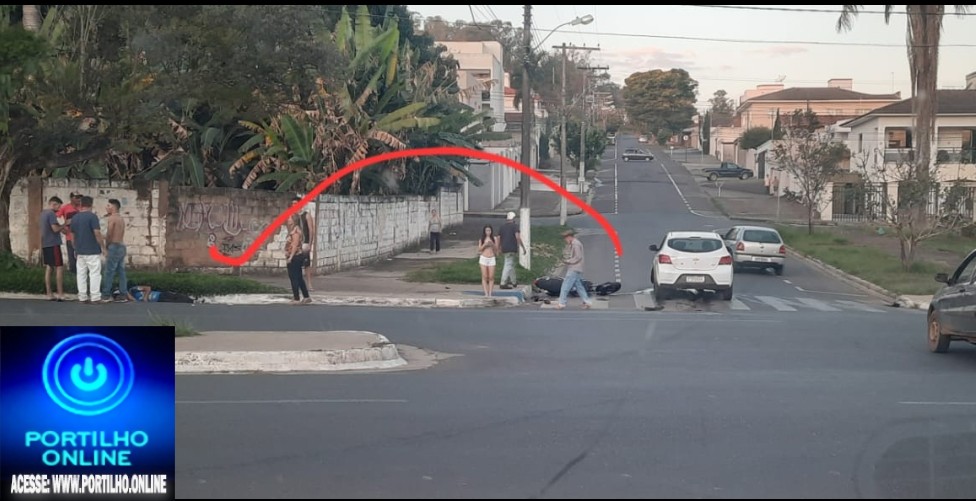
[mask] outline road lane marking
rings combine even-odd
[[[814,309],[819,311],[830,312],[834,312],[843,311],[840,309],[832,306],[822,301],[812,298],[804,298],[796,298],[798,302],[802,303],[807,306]]]
[[[785,301],[779,298],[774,297],[770,296],[757,296],[754,298],[772,307],[778,311],[797,311],[797,309],[790,305]]]
[[[882,313],[883,311],[879,309],[871,307],[865,304],[859,302],[846,300],[837,300],[834,302],[845,305],[853,309],[861,311],[878,313]]]
[[[750,310],[751,308],[747,305],[737,298],[733,297],[730,303],[730,308],[733,310]]]
[[[725,216],[714,216],[704,215],[697,212],[693,209],[683,193],[678,186],[676,182],[669,171],[666,167],[663,162],[660,162],[661,167],[664,171],[671,182],[676,191],[690,213],[697,216],[705,218],[722,218]]]
[[[273,405],[284,404],[322,404],[345,403],[407,403],[407,400],[399,399],[276,399],[274,400],[211,400],[189,401],[176,401],[177,404],[186,405],[240,405],[269,404]]]
[[[837,292],[821,291],[817,291],[807,290],[799,286],[795,286],[799,291],[807,293],[826,294],[847,296],[858,297],[870,297],[866,294],[846,293]]]
[[[614,215],[618,214],[619,206],[618,176],[618,171],[617,164],[618,163],[614,162]]]

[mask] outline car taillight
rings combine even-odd
[[[741,252],[743,252],[745,249],[744,245],[742,242],[738,242],[736,246],[736,251]]]
[[[787,251],[785,245],[781,245],[779,249],[779,253],[785,255]]]
[[[661,264],[672,264],[671,257],[665,254],[660,254],[658,257],[658,262]]]
[[[732,265],[732,257],[730,256],[724,256],[720,258],[719,265]]]

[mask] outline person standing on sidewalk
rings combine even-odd
[[[311,302],[306,284],[303,275],[302,266],[305,260],[305,255],[302,251],[303,245],[303,232],[301,226],[301,222],[304,217],[294,213],[288,220],[288,239],[286,245],[286,258],[288,274],[293,292],[293,299],[292,304],[307,304]],[[298,296],[301,291],[302,297]]]
[[[437,210],[432,210],[428,225],[429,233],[429,245],[430,252],[440,252],[442,222]]]
[[[486,297],[491,297],[493,293],[494,281],[494,273],[496,265],[496,257],[498,250],[498,241],[490,225],[486,225],[479,240],[479,263],[481,270],[483,289]]]
[[[64,262],[61,247],[63,226],[59,223],[56,215],[62,204],[62,200],[56,196],[52,196],[49,200],[49,208],[42,211],[40,215],[40,225],[42,252],[42,257],[45,268],[45,279],[46,293],[50,300],[60,302],[64,300],[63,282],[64,274]],[[54,268],[56,275],[56,285],[57,295],[52,295],[51,280],[51,272]]]
[[[73,234],[69,226],[73,215],[79,212],[82,195],[79,193],[71,192],[69,200],[69,204],[62,206],[56,213],[57,217],[63,218],[64,222],[64,230],[66,245],[68,256],[68,268],[70,273],[76,273],[76,258],[75,249],[73,243]]]
[[[582,243],[576,238],[574,230],[566,230],[563,234],[566,245],[563,254],[563,263],[566,267],[566,273],[561,287],[558,308],[563,310],[567,303],[569,293],[574,287],[582,300],[584,309],[589,309],[592,303],[587,293],[583,278],[584,256]]]
[[[102,259],[107,253],[104,244],[104,239],[100,229],[99,217],[92,211],[93,199],[88,196],[83,196],[80,203],[80,210],[72,216],[70,225],[74,240],[74,249],[76,254],[77,268],[76,276],[79,294],[79,301],[85,303],[101,303],[101,277]]]
[[[504,257],[504,264],[500,281],[502,289],[510,289],[518,286],[517,270],[516,266],[517,262],[517,254],[520,247],[523,254],[526,253],[526,248],[520,236],[520,229],[514,212],[508,212],[506,222],[500,229],[499,233],[500,247]]]
[[[302,267],[305,276],[304,280],[309,291],[314,291],[312,284],[313,267],[311,265],[312,250],[315,243],[316,229],[314,218],[308,211],[303,209],[300,214],[302,237],[302,252],[304,256]],[[296,195],[295,202],[301,201],[302,195]]]
[[[110,199],[106,207],[107,215],[107,221],[106,244],[107,256],[101,290],[102,297],[108,299],[113,297],[112,288],[116,273],[119,277],[119,291],[128,291],[128,286],[125,268],[125,261],[127,250],[124,242],[125,222],[120,214],[120,201],[116,199]],[[119,302],[125,302],[127,298],[121,297]]]

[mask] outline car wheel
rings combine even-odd
[[[723,300],[726,301],[731,301],[733,297],[733,287],[730,285],[731,286],[727,289],[723,290],[721,295]]]
[[[951,340],[951,338],[943,333],[939,319],[935,312],[930,312],[928,316],[928,343],[930,351],[934,353],[947,353]]]
[[[749,178],[750,176],[748,174],[744,173],[740,175],[740,179],[743,180],[745,180]]]
[[[629,160],[627,157],[623,157],[623,161],[626,162],[630,161]]]
[[[654,290],[654,297],[655,301],[659,306],[663,304],[668,298],[668,291],[663,287],[659,285],[655,285]]]
[[[784,265],[779,265],[781,266],[774,267],[774,271],[777,276],[782,276],[784,271]]]
[[[715,174],[711,174],[708,176],[708,180],[713,182],[717,180],[718,176]]]

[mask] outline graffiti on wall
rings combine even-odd
[[[267,222],[256,218],[247,219],[241,216],[241,208],[234,200],[217,202],[185,202],[180,204],[178,230],[199,233],[207,236],[207,247],[218,246],[222,253],[231,254],[242,252],[263,228]]]

